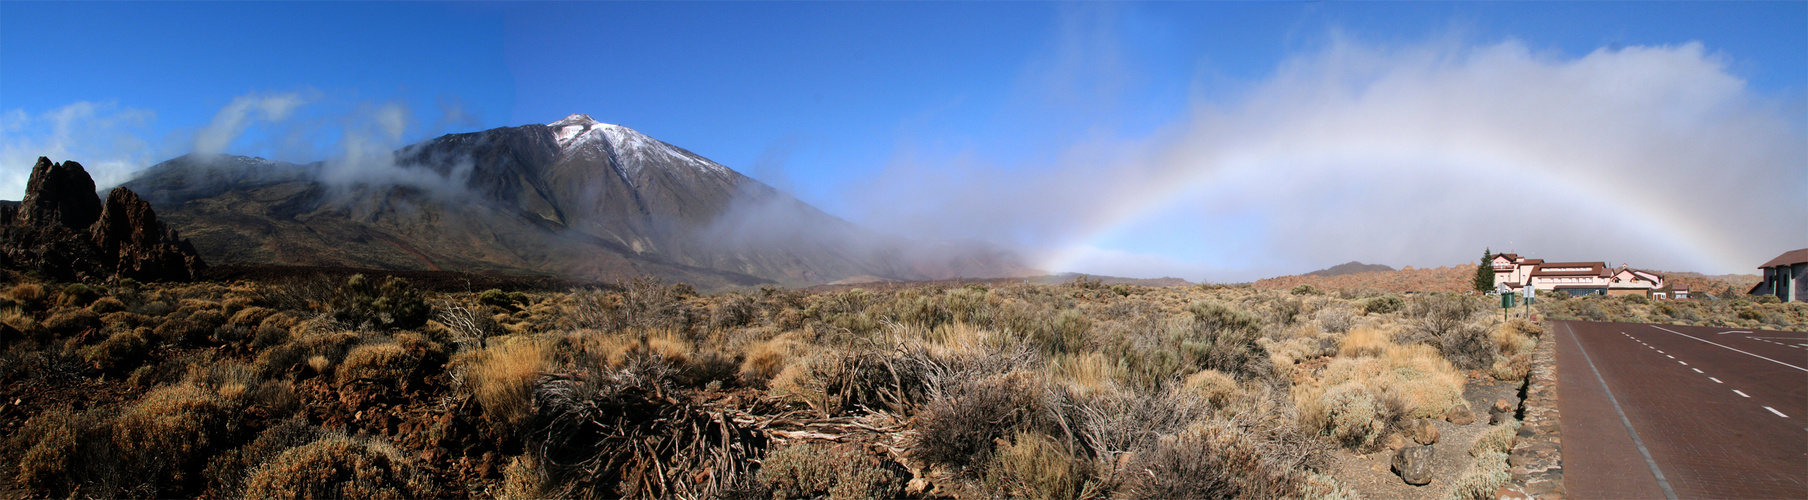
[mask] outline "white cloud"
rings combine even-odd
[[[147,110],[120,107],[113,103],[78,102],[34,116],[19,109],[9,110],[0,115],[0,199],[18,200],[22,197],[30,172],[38,157],[48,157],[57,162],[76,160],[93,176],[98,187],[106,188],[127,180],[132,173],[156,161],[155,154],[143,138],[155,114]]]
[[[241,136],[254,121],[277,123],[288,119],[293,112],[308,101],[300,92],[249,94],[236,97],[228,104],[222,107],[207,126],[196,132],[193,153],[208,155],[224,153],[234,140]]]
[[[1062,153],[1053,166],[1028,169],[986,164],[969,151],[943,161],[901,160],[859,191],[875,223],[931,237],[985,237],[1027,247],[1069,248],[1041,264],[1055,271],[1097,268],[1137,270],[1123,263],[1131,253],[1174,260],[1177,272],[1137,271],[1137,277],[1184,273],[1186,269],[1242,269],[1216,280],[1240,280],[1299,272],[1355,259],[1394,265],[1435,266],[1469,262],[1485,246],[1553,259],[1604,260],[1657,269],[1744,273],[1783,250],[1808,246],[1808,136],[1799,117],[1791,117],[1728,70],[1728,61],[1697,43],[1603,49],[1578,57],[1536,52],[1515,41],[1476,45],[1445,40],[1413,46],[1381,47],[1339,38],[1324,49],[1286,59],[1271,75],[1230,94],[1204,89],[1184,122],[1139,139],[1083,138],[1048,147]],[[1155,250],[1138,246],[1150,234],[1125,234],[1125,228],[1190,235],[1194,251],[1169,241]]]

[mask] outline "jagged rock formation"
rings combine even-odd
[[[113,188],[104,205],[98,197],[93,180],[79,163],[72,161],[57,164],[42,156],[33,168],[22,202],[0,204],[0,267],[37,273],[59,281],[106,281],[122,277],[143,281],[185,281],[194,279],[205,266],[193,247],[159,222],[150,204],[126,187]]]

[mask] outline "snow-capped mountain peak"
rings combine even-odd
[[[714,173],[727,173],[727,168],[703,157],[652,138],[625,126],[599,122],[585,114],[573,114],[561,120],[548,124],[560,148],[561,155],[589,155],[604,154],[612,156],[630,174],[636,173],[650,163],[683,164]],[[606,143],[607,147],[603,147],[599,142]]]

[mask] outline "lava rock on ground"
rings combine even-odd
[[[1392,461],[1392,470],[1400,476],[1402,480],[1409,484],[1420,486],[1427,484],[1431,481],[1432,472],[1433,446],[1409,446],[1397,451]]]

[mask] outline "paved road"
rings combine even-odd
[[[1617,323],[1555,322],[1565,490],[1573,498],[1808,498],[1808,333]]]

